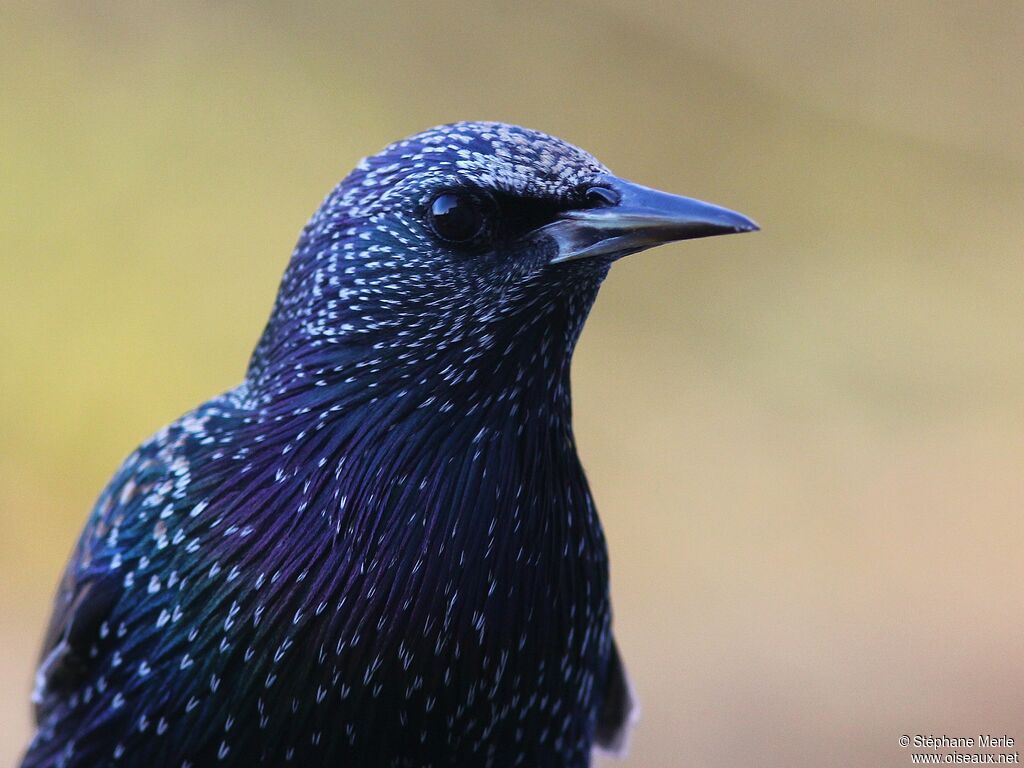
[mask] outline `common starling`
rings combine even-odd
[[[128,457],[98,500],[59,585],[33,692],[37,730],[21,765],[35,767],[374,766],[587,766],[594,747],[619,748],[635,715],[631,691],[612,635],[606,543],[576,450],[572,428],[569,376],[572,351],[603,279],[615,259],[664,242],[757,229],[749,219],[722,208],[656,191],[617,178],[590,155],[554,137],[520,127],[482,122],[440,126],[389,146],[361,163],[329,195],[301,234],[243,382],[163,428]]]

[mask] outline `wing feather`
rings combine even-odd
[[[627,751],[630,734],[639,718],[639,710],[634,690],[630,682],[616,645],[613,641],[606,682],[604,699],[600,708],[595,736],[596,747],[599,751],[619,757],[624,756]]]

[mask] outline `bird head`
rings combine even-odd
[[[268,329],[254,357],[254,370],[265,371],[274,360],[293,370],[298,358],[326,363],[341,356],[378,369],[383,360],[423,366],[431,360],[464,377],[468,362],[488,357],[488,349],[499,359],[553,337],[568,355],[606,271],[615,259],[669,241],[754,230],[757,225],[740,214],[692,199],[663,193],[623,180],[583,150],[541,132],[500,123],[466,122],[437,127],[397,142],[361,162],[328,196],[303,232],[284,279]]]

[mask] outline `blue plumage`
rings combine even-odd
[[[587,766],[594,741],[615,746],[629,717],[630,697],[611,634],[606,546],[573,440],[569,383],[571,351],[612,260],[657,242],[754,227],[737,214],[621,182],[588,154],[545,134],[496,123],[462,123],[434,129],[390,146],[362,163],[332,192],[304,230],[283,279],[274,310],[242,384],[161,430],[127,459],[98,501],[62,580],[34,691],[38,728],[22,766],[356,765],[361,766]]]

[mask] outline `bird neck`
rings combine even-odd
[[[397,312],[394,308],[359,305],[360,318],[339,315],[331,328],[279,301],[250,363],[245,388],[251,405],[283,416],[309,414],[331,421],[351,415],[400,423],[413,410],[424,411],[449,422],[483,417],[517,419],[543,415],[551,426],[570,427],[570,360],[585,320],[596,296],[599,279],[588,279],[575,285],[519,286],[483,308],[479,306]]]
[[[251,427],[260,446],[252,457],[255,474],[274,476],[296,489],[295,510],[283,518],[296,520],[317,515],[308,533],[322,527],[325,541],[340,535],[368,535],[411,502],[427,530],[462,530],[460,518],[471,519],[497,495],[503,505],[514,505],[513,496],[525,489],[553,489],[549,501],[501,517],[506,522],[530,515],[530,525],[520,524],[517,537],[535,523],[549,526],[560,513],[557,489],[573,483],[580,503],[589,498],[577,457],[571,422],[570,363],[576,340],[596,294],[596,287],[587,290],[533,293],[533,300],[458,324],[427,322],[407,328],[409,335],[361,333],[291,339],[310,330],[304,322],[277,324],[285,315],[274,317],[254,358],[244,390],[250,411],[259,415]]]
[[[254,356],[253,375],[242,387],[229,441],[239,449],[224,451],[227,437],[209,442],[210,463],[204,476],[210,502],[193,525],[208,526],[211,546],[191,563],[197,575],[215,567],[233,572],[259,551],[260,606],[270,606],[258,629],[268,648],[300,635],[310,651],[367,636],[397,657],[404,639],[434,631],[442,654],[481,654],[481,658],[498,658],[517,644],[521,654],[562,647],[568,637],[585,637],[589,625],[607,618],[607,552],[572,433],[569,370],[574,344],[594,297],[581,292],[548,296],[513,316],[479,321],[477,333],[445,334],[426,342],[380,346],[368,333],[343,336],[344,343],[288,341],[303,325],[271,327],[273,343]],[[240,582],[220,581],[216,599],[226,607],[236,602]],[[259,618],[239,614],[239,624]]]

